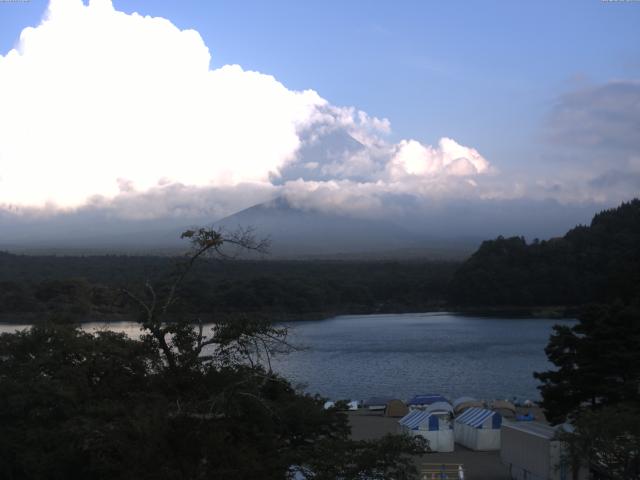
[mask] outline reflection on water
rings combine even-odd
[[[134,322],[111,322],[107,323],[103,322],[90,322],[82,324],[82,328],[87,331],[92,332],[103,330],[108,330],[125,333],[132,338],[139,338],[141,333],[139,324]],[[30,325],[20,324],[13,324],[5,323],[0,325],[0,333],[12,333],[18,330],[28,329]]]
[[[437,392],[452,398],[468,395],[484,398],[539,398],[532,372],[549,368],[544,351],[552,325],[559,323],[572,324],[572,320],[474,318],[446,314],[405,314],[401,315],[377,315],[343,316],[321,321],[288,323],[291,341],[305,349],[274,359],[274,368],[295,383],[304,383],[308,391],[332,398],[366,398],[370,396],[391,396],[405,399],[417,393]],[[141,333],[137,323],[89,323],[82,326],[89,331],[108,329],[125,333],[135,338]],[[5,324],[0,326],[0,332],[11,332],[26,326]]]

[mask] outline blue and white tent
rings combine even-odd
[[[407,401],[407,405],[411,407],[425,407],[434,403],[439,402],[448,402],[442,395],[436,394],[422,394],[420,395],[416,395]]]
[[[500,450],[500,430],[502,423],[502,417],[500,413],[482,408],[469,408],[456,418],[454,424],[454,430],[455,442],[473,450]]]
[[[413,436],[421,436],[428,440],[430,449],[437,452],[451,452],[454,448],[454,442],[452,425],[450,420],[422,410],[414,410],[398,421],[400,429],[403,433]]]
[[[436,416],[432,416],[427,412],[423,410],[413,410],[406,415],[397,422],[406,429],[414,430],[421,429],[429,429],[429,421],[433,422],[432,423],[432,429],[438,429],[438,419]]]

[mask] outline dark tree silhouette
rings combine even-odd
[[[520,306],[583,305],[594,302],[611,302],[617,299],[627,302],[640,295],[640,199],[635,199],[614,209],[603,211],[595,215],[589,226],[578,226],[562,237],[528,244],[523,237],[502,238],[483,242],[479,249],[456,271],[450,286],[449,297],[454,304],[477,306]]]
[[[597,409],[604,406],[630,403],[640,405],[640,308],[635,304],[625,306],[620,303],[608,306],[594,306],[587,308],[574,327],[556,326],[545,351],[549,359],[557,368],[546,372],[535,373],[534,376],[543,383],[539,388],[543,397],[542,404],[548,419],[554,423],[559,423],[576,416],[584,409]]]
[[[141,290],[125,289],[124,295],[140,309],[141,340],[136,340],[111,332],[87,333],[62,319],[52,319],[20,333],[0,335],[0,477],[4,479],[217,479],[290,479],[297,470],[314,479],[418,479],[416,464],[412,456],[425,451],[425,443],[406,437],[389,436],[375,442],[350,441],[347,415],[334,409],[324,410],[324,399],[296,391],[288,382],[270,369],[270,357],[287,349],[286,330],[254,316],[215,319],[209,331],[205,331],[204,323],[181,311],[180,290],[198,259],[211,252],[225,255],[225,243],[245,248],[265,248],[248,232],[228,237],[207,228],[184,233],[193,247],[167,282],[147,282]]]

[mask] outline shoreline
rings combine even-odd
[[[516,307],[512,306],[504,307],[466,307],[442,305],[434,308],[410,309],[400,308],[393,311],[385,309],[374,309],[296,313],[231,312],[212,314],[191,315],[195,317],[201,316],[206,324],[211,322],[203,319],[217,316],[250,315],[259,315],[272,318],[274,323],[317,321],[327,320],[339,316],[423,314],[448,314],[469,317],[488,317],[516,319],[567,319],[576,318],[580,310],[581,306],[538,306]],[[31,312],[27,313],[0,313],[0,324],[30,325],[50,318],[56,313],[48,312]],[[90,313],[86,315],[73,315],[79,318],[76,322],[82,324],[91,323],[111,323],[136,322],[136,314],[112,313],[108,314]]]

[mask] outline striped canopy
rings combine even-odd
[[[429,413],[425,411],[419,410],[414,410],[398,421],[400,424],[412,430],[416,430],[422,425],[428,425],[428,430],[432,431],[439,430],[439,421],[438,417]]]
[[[500,428],[502,421],[502,416],[497,412],[485,409],[477,408],[470,408],[455,419],[456,422],[468,425],[475,428],[482,428],[487,419],[491,418],[491,428],[496,429]]]

